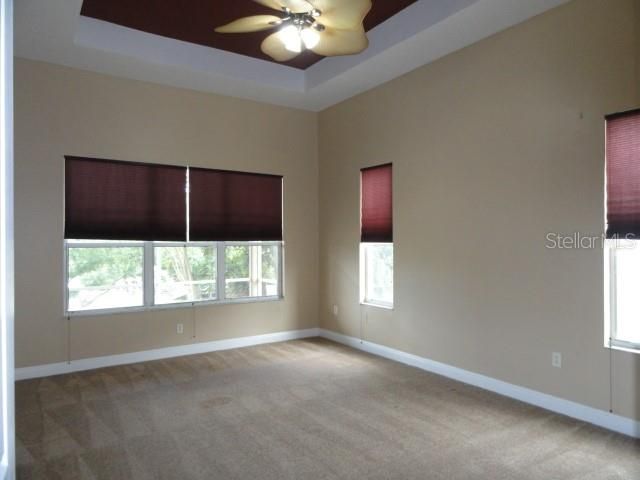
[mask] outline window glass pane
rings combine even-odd
[[[255,247],[256,248],[261,249],[261,269],[260,274],[258,277],[258,288],[261,296],[278,296],[278,267],[279,263],[278,254],[278,247],[274,245],[269,246]]]
[[[365,283],[365,293],[364,291],[365,302],[376,303],[390,306],[393,305],[393,244],[364,244],[365,254],[364,253],[365,271],[364,279]]]
[[[277,296],[279,292],[278,284],[279,274],[279,245],[254,245],[252,246],[227,246],[225,252],[226,271],[225,282],[225,294],[227,299],[271,296]]]
[[[198,246],[192,247],[178,246],[154,247],[154,288],[155,304],[167,304],[216,300],[216,277],[217,263],[216,248],[212,246]]]
[[[227,299],[241,298],[250,296],[250,246],[227,246],[225,249],[225,295]]]
[[[144,256],[142,247],[119,247],[99,248],[89,247],[85,248],[75,247],[68,247],[68,311],[76,311],[139,306],[143,306],[143,270]]]
[[[640,245],[635,245],[640,242],[627,242],[627,248],[617,248],[615,252],[616,257],[615,282],[616,290],[615,294],[616,330],[615,335],[617,340],[640,344],[640,293],[640,249]]]

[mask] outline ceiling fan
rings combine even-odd
[[[254,2],[281,12],[282,16],[270,15],[258,15],[241,18],[214,30],[219,33],[246,33],[274,29],[279,29],[262,41],[261,50],[276,61],[285,62],[298,56],[305,48],[323,56],[334,56],[356,54],[368,48],[368,40],[364,29],[363,22],[372,5],[371,0],[253,0]]]

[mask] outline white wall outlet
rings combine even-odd
[[[182,323],[178,323],[177,326],[177,334],[183,334],[184,332],[184,325]]]
[[[334,316],[338,316],[339,309],[337,304],[336,306],[334,303],[333,308],[333,314]]]
[[[562,366],[562,354],[557,352],[553,352],[555,353],[552,353],[552,366],[556,368],[561,368]]]

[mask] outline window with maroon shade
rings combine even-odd
[[[186,241],[186,200],[185,195],[186,167],[83,158],[67,156],[65,164],[65,239],[131,240]]]
[[[392,164],[388,164],[379,166],[361,169],[361,242],[388,243],[393,241],[392,183]]]
[[[135,309],[151,309],[183,304],[205,304],[276,300],[282,298],[282,237],[282,176],[84,158],[68,156],[65,165],[65,315],[86,315]]]
[[[389,308],[393,307],[393,212],[392,187],[392,164],[386,164],[361,170],[361,203],[360,207],[361,228],[360,267],[361,303],[381,307]]]
[[[618,348],[640,351],[640,279],[640,109],[612,115],[606,117],[606,251],[605,260],[608,265],[605,297],[608,303],[605,333],[605,345]]]
[[[640,239],[640,111],[633,111],[614,115],[607,117],[606,128],[606,162],[607,184],[607,238],[635,238]]]
[[[189,177],[189,228],[191,241],[279,241],[283,240],[282,223],[282,176],[197,168],[190,168]]]

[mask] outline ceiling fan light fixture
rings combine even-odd
[[[302,42],[301,35],[297,26],[292,25],[288,25],[280,31],[280,37],[285,47],[289,51],[299,53],[302,51]]]
[[[307,27],[300,32],[300,36],[304,44],[307,49],[312,49],[317,46],[320,40],[320,36],[317,29]]]
[[[363,21],[372,6],[372,0],[252,0],[255,2],[280,12],[280,17],[273,15],[255,15],[241,18],[216,28],[217,33],[246,33],[274,29],[275,31],[262,40],[261,49],[264,54],[279,62],[288,62],[307,49],[323,57],[358,54],[367,48],[368,42]]]

